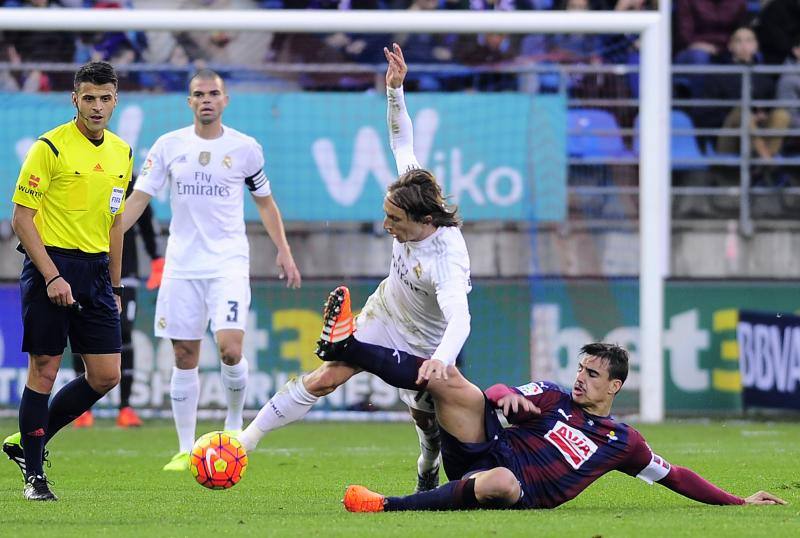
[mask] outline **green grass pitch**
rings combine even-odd
[[[177,536],[294,536],[465,537],[470,536],[685,537],[800,536],[800,426],[790,423],[727,422],[671,422],[664,425],[640,427],[653,449],[673,463],[690,467],[722,487],[743,496],[765,488],[791,502],[788,506],[740,507],[714,507],[695,503],[659,486],[652,486],[618,473],[605,476],[576,499],[552,511],[480,511],[448,513],[348,514],[339,503],[346,483],[361,483],[389,495],[410,492],[415,481],[416,436],[410,424],[303,423],[274,432],[251,455],[246,475],[238,486],[226,491],[208,491],[196,484],[190,474],[164,473],[160,469],[177,447],[172,424],[166,421],[151,422],[140,430],[119,430],[106,421],[101,421],[91,430],[64,429],[51,444],[52,466],[48,471],[60,500],[56,503],[28,503],[21,498],[21,476],[11,461],[0,462],[0,527],[8,537]],[[3,434],[16,431],[15,420],[0,420]],[[197,434],[219,428],[220,424],[200,423]]]

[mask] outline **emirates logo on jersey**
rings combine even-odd
[[[597,451],[597,445],[582,432],[569,426],[561,421],[557,421],[553,428],[545,434],[545,438],[558,449],[572,467],[577,470]]]

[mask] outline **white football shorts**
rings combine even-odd
[[[353,335],[358,341],[401,351],[420,356],[412,351],[398,331],[391,324],[387,324],[378,318],[361,314],[356,318],[356,331]],[[404,389],[398,389],[400,398],[408,407],[434,414],[434,406],[432,396],[426,391],[419,391]]]
[[[158,294],[154,323],[154,334],[159,337],[180,340],[201,340],[210,324],[211,333],[226,329],[234,329],[245,330],[251,298],[249,277],[237,276],[206,279],[187,279],[163,278]]]

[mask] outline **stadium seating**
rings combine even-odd
[[[681,110],[672,110],[670,120],[673,133],[671,137],[671,149],[672,171],[706,170],[707,166],[701,161],[705,157],[694,135],[685,133],[690,130],[694,130],[694,126],[689,116]],[[640,141],[639,136],[639,117],[637,116],[634,123],[633,149],[635,154],[639,154]]]
[[[568,110],[568,127],[567,150],[570,157],[586,158],[607,157],[630,157],[631,153],[626,148],[615,117],[606,110],[577,108]]]

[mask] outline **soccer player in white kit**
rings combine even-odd
[[[458,211],[445,203],[441,190],[430,172],[421,168],[413,152],[412,123],[405,106],[402,85],[407,69],[400,47],[394,43],[392,51],[384,49],[389,65],[386,75],[390,140],[400,178],[390,186],[384,201],[384,227],[394,238],[389,274],[369,298],[356,321],[355,338],[359,341],[430,358],[422,365],[421,376],[446,377],[445,367],[454,363],[470,331],[470,318],[467,295],[471,289],[469,256],[459,225]],[[328,394],[359,371],[343,362],[327,362],[301,379],[293,379],[265,405],[254,420],[238,437],[246,449],[251,450],[267,432],[302,418],[320,397]],[[438,485],[440,441],[432,401],[425,392],[401,390],[401,398],[409,407],[416,424],[421,451],[418,461],[417,491],[433,489]],[[333,293],[347,294],[341,298],[349,308],[349,291],[342,286]]]
[[[264,159],[262,148],[255,139],[222,124],[222,114],[229,101],[222,78],[214,71],[202,69],[190,79],[188,103],[194,114],[193,125],[164,134],[152,146],[126,206],[125,230],[134,223],[153,195],[169,184],[172,216],[163,277],[158,296],[155,317],[155,335],[172,340],[175,360],[170,387],[171,403],[180,449],[163,470],[188,470],[190,451],[194,443],[199,392],[199,356],[201,340],[209,325],[215,337],[221,359],[221,376],[226,395],[227,413],[224,430],[240,431],[243,424],[242,414],[248,375],[248,361],[241,353],[251,296],[249,282],[249,246],[246,235],[243,209],[245,189],[249,190],[257,206],[262,223],[278,250],[277,261],[281,278],[286,278],[288,287],[300,288],[301,279],[286,238],[282,219],[263,169]]]

